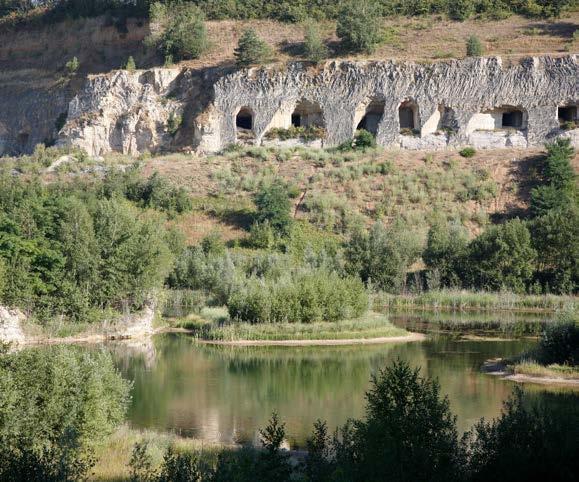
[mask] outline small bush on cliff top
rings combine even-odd
[[[362,53],[372,53],[381,40],[381,15],[379,6],[375,3],[365,0],[346,2],[339,15],[336,32],[341,41],[342,48],[346,51]]]
[[[310,21],[305,24],[304,54],[307,59],[317,64],[328,56],[328,49],[321,38],[316,24]]]
[[[483,47],[478,37],[472,35],[467,39],[466,46],[466,53],[467,57],[478,57],[483,55]]]

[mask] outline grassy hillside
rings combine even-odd
[[[16,29],[0,28],[0,67],[3,83],[13,77],[16,70],[23,73],[19,81],[31,80],[37,76],[59,78],[63,76],[65,63],[75,55],[80,61],[79,73],[98,73],[120,68],[130,56],[134,57],[138,68],[163,65],[163,58],[153,47],[146,48],[143,42],[149,31],[147,20],[126,18],[121,23],[107,15],[94,18],[68,19],[54,24],[21,26]],[[474,34],[482,40],[486,55],[500,55],[514,61],[523,56],[547,54],[560,55],[578,51],[579,46],[574,33],[579,27],[579,12],[572,12],[558,20],[542,20],[513,16],[503,20],[492,21],[472,19],[462,22],[457,22],[438,16],[387,18],[383,20],[384,40],[370,58],[427,61],[449,58],[461,58],[465,56],[465,43],[468,36]],[[271,20],[221,20],[206,22],[210,48],[201,58],[183,64],[196,68],[234,65],[233,51],[241,34],[246,28],[251,27],[274,48],[275,61],[301,60],[304,29],[301,24],[284,23]],[[320,21],[320,29],[332,57],[344,57],[338,49],[334,20]],[[369,56],[359,55],[349,57],[363,59]]]

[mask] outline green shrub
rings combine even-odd
[[[396,221],[391,225],[386,227],[380,222],[375,223],[369,233],[362,231],[356,231],[352,236],[346,248],[347,271],[352,274],[356,274],[366,283],[374,287],[393,293],[399,293],[405,287],[406,273],[410,267],[418,258],[422,250],[422,243],[415,233],[409,230],[407,226],[400,221]]]
[[[523,292],[533,273],[537,254],[532,245],[529,231],[526,225],[518,219],[503,224],[490,227],[471,242],[468,248],[468,261],[467,265],[470,272],[470,280],[471,286],[479,289],[495,291],[505,288],[518,292]]]
[[[565,395],[553,394],[547,395],[548,403],[539,403],[532,393],[525,394],[520,388],[516,388],[513,395],[504,404],[503,411],[497,419],[489,421],[482,419],[477,423],[465,439],[468,449],[468,456],[466,467],[471,481],[478,482],[493,480],[534,480],[553,477],[558,480],[564,480],[568,478],[566,474],[574,473],[577,469],[576,446],[578,417],[579,413],[572,402],[564,413],[558,408],[558,404],[565,401]]]
[[[339,429],[339,436],[334,439],[332,448],[335,455],[336,472],[342,474],[342,480],[377,481],[384,480],[384,474],[388,474],[388,479],[401,481],[422,480],[457,480],[463,459],[456,426],[456,418],[451,412],[448,397],[441,397],[439,382],[420,377],[418,369],[410,368],[407,362],[398,360],[371,377],[371,386],[366,395],[366,417],[362,420],[352,420]]]
[[[180,128],[182,123],[182,117],[179,115],[177,115],[173,112],[171,112],[168,118],[167,123],[167,130],[171,136],[175,136]]]
[[[342,48],[346,51],[365,53],[372,53],[381,40],[381,12],[378,4],[367,0],[349,1],[344,3],[338,17],[336,33],[341,42]]]
[[[132,72],[136,70],[136,65],[133,56],[129,56],[129,57],[124,67],[124,69],[130,72]]]
[[[209,47],[205,24],[205,16],[198,6],[190,3],[174,3],[169,6],[160,2],[151,3],[150,12],[151,23],[156,27],[153,34],[146,39],[147,43],[158,46],[163,52],[166,58],[170,56],[172,60],[198,59]]]
[[[270,225],[268,221],[261,223],[254,223],[251,227],[249,239],[248,241],[251,246],[257,249],[264,249],[268,250],[273,248],[275,246],[276,234]]]
[[[282,234],[287,233],[292,222],[292,218],[290,212],[292,204],[286,186],[278,181],[270,185],[264,186],[256,193],[254,200],[257,208],[256,221],[259,223],[267,222],[277,233]]]
[[[463,21],[471,17],[474,12],[474,4],[473,0],[454,0],[449,3],[448,12],[451,19],[459,21]]]
[[[304,54],[307,59],[317,64],[328,57],[328,49],[321,38],[317,24],[312,21],[308,21],[305,26],[304,50]]]
[[[356,131],[356,134],[354,138],[353,147],[358,150],[364,150],[376,147],[376,141],[375,136],[371,133],[363,129],[359,129],[361,130]]]
[[[287,274],[278,280],[250,278],[231,295],[227,304],[229,313],[232,319],[255,323],[290,323],[299,322],[306,323],[318,321],[335,321],[359,317],[367,310],[368,298],[362,283],[357,278],[341,278],[337,274],[320,270],[314,270]]]
[[[550,210],[544,215],[533,220],[530,225],[533,246],[539,255],[537,261],[537,276],[543,286],[556,293],[569,293],[576,292],[579,286],[579,210],[575,207],[565,210]]]
[[[478,57],[483,56],[484,52],[482,44],[479,39],[479,38],[472,34],[467,40],[466,45],[466,53],[467,57]]]
[[[457,287],[461,285],[464,274],[464,265],[466,261],[468,238],[466,230],[460,225],[455,223],[449,224],[443,219],[437,219],[429,229],[427,240],[427,244],[422,257],[428,269],[436,273],[440,283],[443,287]]]
[[[465,158],[469,158],[473,157],[476,153],[476,151],[474,148],[470,147],[466,147],[459,151],[459,155],[460,155]]]
[[[253,29],[246,29],[240,38],[234,53],[236,60],[236,65],[239,67],[246,67],[255,64],[263,63],[269,61],[271,54],[271,48],[264,41],[259,38]]]
[[[75,55],[72,59],[66,62],[65,67],[67,71],[70,75],[72,75],[76,74],[80,66],[80,62],[76,56]]]
[[[540,339],[538,346],[535,351],[535,355],[536,361],[544,365],[557,364],[567,364],[573,366],[579,366],[579,326],[573,321],[568,322],[560,322],[548,324]]]
[[[541,161],[538,166],[539,173],[541,177],[541,185],[531,191],[531,212],[536,216],[542,216],[553,210],[564,210],[568,209],[573,205],[577,198],[577,189],[575,181],[576,177],[571,161],[574,155],[574,150],[570,144],[570,139],[559,139],[553,143],[546,146],[547,150],[547,154]]]
[[[0,354],[0,404],[2,408],[0,428],[0,480],[29,480],[34,481],[55,480],[84,480],[94,462],[93,451],[96,444],[100,443],[123,421],[128,403],[130,386],[118,373],[109,354],[103,351],[92,352],[68,347],[52,347],[40,349],[28,350],[8,355]]]

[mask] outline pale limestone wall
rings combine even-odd
[[[25,336],[21,328],[21,324],[25,319],[24,314],[18,310],[12,310],[0,305],[0,342],[5,343],[22,344],[25,340]]]
[[[377,142],[383,146],[410,149],[447,149],[473,144],[480,148],[540,145],[561,135],[569,136],[576,142],[577,134],[560,130],[557,107],[579,102],[579,68],[576,54],[560,58],[544,57],[528,58],[519,64],[505,65],[500,58],[472,58],[427,64],[394,61],[372,62],[332,61],[316,69],[301,63],[292,63],[282,67],[256,68],[232,72],[161,69],[134,72],[118,71],[90,78],[69,104],[67,123],[60,133],[59,143],[80,146],[93,156],[115,151],[133,154],[187,147],[204,152],[216,152],[238,141],[235,116],[242,107],[253,111],[252,128],[251,143],[264,143],[268,129],[290,126],[295,107],[302,101],[319,108],[321,112],[305,112],[301,124],[323,124],[327,132],[324,147],[334,146],[351,139],[369,104],[384,106],[381,114],[372,113]],[[419,136],[401,135],[398,108],[408,99],[416,104],[415,127]],[[515,132],[500,129],[501,111],[506,105],[521,110],[525,115],[523,128]],[[167,131],[167,122],[171,112],[183,116],[183,126],[174,138]]]
[[[456,147],[469,144],[471,135],[476,131],[497,130],[496,135],[475,135],[480,147],[494,147],[497,143],[507,145],[511,142],[521,146],[541,144],[562,134],[557,117],[557,106],[577,102],[579,95],[578,83],[579,71],[576,54],[561,58],[541,57],[527,59],[520,64],[504,67],[501,58],[476,58],[425,65],[406,62],[330,62],[320,70],[311,70],[302,64],[289,64],[286,69],[252,69],[237,72],[219,79],[214,86],[214,104],[220,119],[221,147],[236,141],[235,120],[232,114],[240,106],[248,106],[255,112],[254,133],[258,144],[279,114],[279,105],[295,104],[302,99],[321,105],[327,134],[326,146],[336,145],[351,138],[369,99],[384,100],[384,111],[378,129],[377,140],[380,145],[408,148],[440,148],[442,139],[446,138],[446,147]],[[423,137],[409,139],[399,134],[398,108],[406,99],[416,102],[415,126]],[[499,131],[503,106],[510,106],[524,111],[525,117],[520,135],[512,135]],[[456,135],[431,137],[439,127],[438,115],[443,108],[452,109],[456,126]],[[489,146],[484,146],[484,138],[489,138]]]

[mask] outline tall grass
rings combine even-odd
[[[407,331],[392,325],[386,316],[374,313],[370,313],[362,318],[332,322],[298,323],[269,323],[253,324],[242,322],[222,322],[195,320],[182,324],[193,332],[196,337],[203,340],[232,341],[245,340],[249,341],[264,340],[333,340],[391,337],[408,335]]]
[[[429,291],[418,294],[393,295],[385,293],[376,294],[374,298],[374,306],[382,308],[386,308],[390,310],[409,309],[425,309],[459,311],[465,310],[492,311],[500,310],[517,311],[576,311],[578,298],[574,296],[556,295],[520,295],[509,292],[478,292],[458,290],[442,290],[438,291]]]
[[[579,368],[573,366],[557,364],[553,364],[545,366],[531,360],[527,360],[515,364],[512,368],[514,373],[524,375],[535,377],[548,378],[579,379]]]

